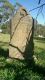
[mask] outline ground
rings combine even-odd
[[[35,63],[31,62],[33,63],[30,62],[28,65],[27,62],[23,60],[11,59],[9,58],[7,54],[8,54],[8,50],[9,44],[8,44],[10,40],[10,36],[7,34],[0,34],[0,80],[45,80],[45,40],[38,40],[34,39],[34,55],[36,56],[34,56],[36,59]]]

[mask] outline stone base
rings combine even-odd
[[[24,59],[23,55],[19,52],[16,48],[9,46],[10,47],[9,50],[9,57],[13,58]]]

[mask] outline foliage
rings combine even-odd
[[[43,35],[41,36],[45,37],[45,26],[44,26],[40,24],[35,24],[34,27],[34,36]]]
[[[13,12],[14,11],[14,6],[8,0],[0,0],[0,4],[2,3],[1,7],[0,7],[0,12],[3,14],[0,14],[2,16],[1,21],[4,21],[5,20],[5,21],[9,18],[10,15],[12,15]],[[4,16],[5,16],[5,17]],[[6,19],[6,20],[5,19]]]
[[[0,25],[0,29],[2,30],[2,34],[3,32],[5,35],[5,33],[9,34],[10,32],[10,22],[8,22],[2,25]]]
[[[0,3],[4,3],[3,4],[1,8],[3,7],[3,8],[7,9],[5,8],[10,8],[12,11],[14,8],[14,6],[7,0],[0,0]]]

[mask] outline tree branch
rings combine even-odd
[[[39,0],[38,4],[40,4],[41,0]]]
[[[30,12],[39,8],[43,6],[45,6],[45,3],[37,7],[30,10],[28,11]]]
[[[43,6],[39,8],[36,18],[37,20],[37,18],[41,12],[42,15]]]

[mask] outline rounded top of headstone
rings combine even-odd
[[[20,15],[25,16],[27,15],[27,12],[25,8],[24,7],[20,7],[19,12],[20,10]]]

